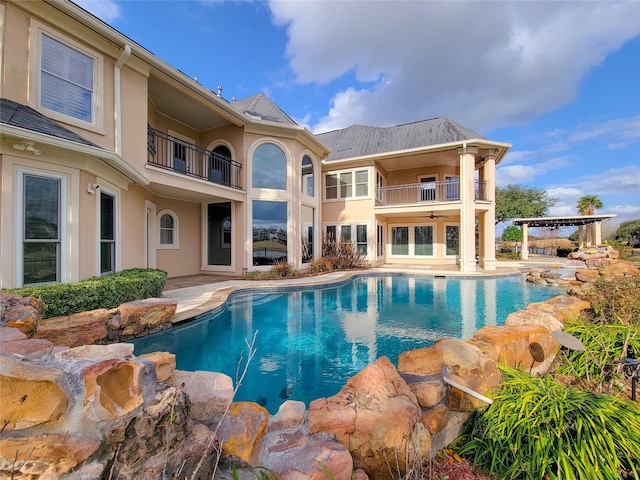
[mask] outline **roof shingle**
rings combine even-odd
[[[324,160],[329,162],[341,159],[372,155],[423,147],[460,142],[473,139],[485,139],[481,135],[445,117],[440,117],[391,127],[378,127],[355,125],[339,130],[332,131],[316,135],[318,139],[330,149],[332,153]]]
[[[0,102],[0,122],[9,125],[67,140],[85,145],[102,148],[93,143],[72,131],[62,126],[44,115],[29,107],[1,97]]]

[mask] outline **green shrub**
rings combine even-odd
[[[602,276],[593,281],[593,287],[586,292],[585,298],[591,305],[591,309],[582,313],[583,317],[592,323],[633,325],[640,326],[640,289],[640,275],[629,275],[620,277],[608,277]]]
[[[640,327],[629,325],[606,325],[577,322],[566,323],[564,331],[578,338],[585,347],[585,351],[565,350],[559,360],[555,370],[557,374],[574,378],[574,382],[580,386],[599,393],[620,394],[629,381],[624,375],[623,366],[620,362],[630,350],[640,355]]]
[[[60,283],[6,290],[9,293],[39,298],[45,303],[44,318],[62,316],[102,308],[114,308],[123,303],[153,297],[161,297],[167,275],[164,270],[135,268],[99,277],[93,277],[85,281],[70,283]]]
[[[543,479],[556,480],[640,478],[638,463],[640,456],[640,408],[636,402],[608,395],[602,395],[565,386],[555,381],[551,376],[535,377],[516,369],[500,366],[504,379],[494,392],[492,405],[479,412],[462,439],[463,445],[459,452],[495,477],[507,479]]]

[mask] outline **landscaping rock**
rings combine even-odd
[[[0,327],[11,327],[16,328],[22,332],[29,338],[33,335],[42,319],[45,308],[44,303],[39,299],[32,297],[23,297],[19,295],[12,295],[0,290],[0,321]]]
[[[5,342],[13,341],[18,340],[23,340],[28,338],[26,334],[25,334],[20,330],[14,327],[0,327],[0,345]],[[0,349],[0,353],[2,353],[1,347]]]
[[[406,460],[415,455],[421,457],[427,454],[431,445],[429,434],[420,421],[421,412],[417,400],[409,387],[386,357],[381,357],[374,363],[367,366],[348,381],[338,394],[326,399],[318,399],[311,402],[308,413],[308,426],[311,433],[326,432],[336,435],[338,441],[350,450],[356,468],[361,468],[373,479],[385,479],[394,478],[389,474],[388,463],[394,466],[394,474],[405,472],[407,467]]]
[[[588,269],[579,269],[575,271],[575,275],[576,279],[582,282],[591,282],[595,280],[601,276],[598,270]]]
[[[480,394],[486,393],[490,388],[499,384],[501,380],[501,376],[495,361],[491,359],[476,346],[461,340],[447,338],[437,341],[432,348],[441,351],[443,355],[443,361],[446,368],[448,377],[460,384]],[[453,387],[449,387],[448,409],[458,411],[471,411],[484,404],[482,401]]]
[[[85,384],[85,390],[84,407],[86,415],[90,418],[97,421],[119,418],[131,412],[142,404],[144,400],[142,394],[142,378],[144,367],[140,362],[118,359],[106,359],[93,364],[83,369],[82,374]]]
[[[157,381],[162,382],[166,381],[171,375],[176,368],[176,355],[168,352],[152,352],[152,353],[140,355],[140,357],[153,363]]]
[[[505,321],[506,326],[524,325],[528,324],[541,325],[547,328],[550,332],[564,329],[564,325],[560,320],[556,319],[554,315],[543,309],[533,310],[532,308],[527,310],[521,310],[510,314]]]
[[[422,412],[421,421],[431,435],[435,435],[448,425],[449,411],[445,405],[439,405],[435,407]]]
[[[265,438],[258,462],[262,466],[271,470],[282,480],[324,480],[331,478],[338,480],[351,480],[353,469],[353,460],[346,447],[340,443],[326,438],[310,437],[306,435],[298,428],[292,431],[284,431],[270,432]],[[361,472],[357,478],[367,478]],[[327,476],[328,471],[331,477]]]
[[[281,404],[276,415],[270,417],[269,426],[270,430],[288,429],[293,428],[301,424],[304,420],[306,412],[306,405],[300,401],[287,400]]]
[[[149,298],[147,299],[134,301],[122,304],[118,307],[122,326],[121,336],[125,337],[129,337],[137,335],[146,330],[154,331],[170,327],[172,318],[175,313],[177,307],[177,303],[171,300],[159,298]]]
[[[5,431],[26,429],[33,426],[49,422],[55,422],[67,412],[71,400],[64,387],[64,372],[55,368],[25,363],[9,357],[0,357],[0,424]]]
[[[430,348],[415,349],[401,353],[398,357],[398,369],[402,372],[412,373],[426,375],[437,374],[441,374],[443,365],[443,356],[441,351]]]
[[[233,398],[233,384],[230,377],[221,373],[198,371],[194,372],[190,372],[175,370],[168,379],[168,385],[180,388],[186,392],[189,397],[191,406],[190,413],[190,418],[203,422],[211,422],[219,420],[221,416]]]
[[[42,339],[34,339],[27,339],[4,342],[1,342],[0,351],[2,355],[8,355],[17,354],[23,356],[29,355],[38,352],[50,352],[54,346],[52,342]]]
[[[440,403],[445,399],[446,393],[444,385],[442,381],[428,381],[424,382],[409,383],[409,387],[414,394],[420,406],[424,408],[430,408]]]
[[[110,317],[109,310],[105,309],[99,309],[91,311],[79,313],[67,316],[54,317],[41,321],[39,327],[35,333],[34,338],[46,339],[57,345],[72,347],[91,344],[98,340],[104,339],[107,335],[107,323]]]
[[[222,443],[223,454],[233,456],[254,466],[258,465],[257,461],[263,437],[268,430],[269,412],[263,407],[253,402],[233,402],[230,407],[228,413],[222,420],[219,426],[218,436]]]
[[[62,475],[69,472],[96,452],[101,444],[98,440],[81,435],[68,433],[60,434],[51,433],[32,436],[0,439],[0,478],[13,479],[57,479]]]
[[[550,332],[545,326],[528,324],[525,325],[487,326],[476,332],[468,342],[476,346],[496,362],[536,373],[546,373],[554,360],[560,345],[552,338]]]

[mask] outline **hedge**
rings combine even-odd
[[[43,318],[69,315],[81,312],[104,308],[108,309],[117,307],[123,303],[153,297],[161,297],[167,275],[165,271],[157,269],[134,268],[99,277],[93,277],[85,281],[70,283],[61,283],[12,289],[7,289],[6,292],[20,295],[24,297],[35,297],[41,299],[46,306]]]

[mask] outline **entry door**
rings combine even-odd
[[[420,197],[419,201],[426,202],[432,202],[436,200],[436,176],[430,176],[426,177],[420,177]]]

